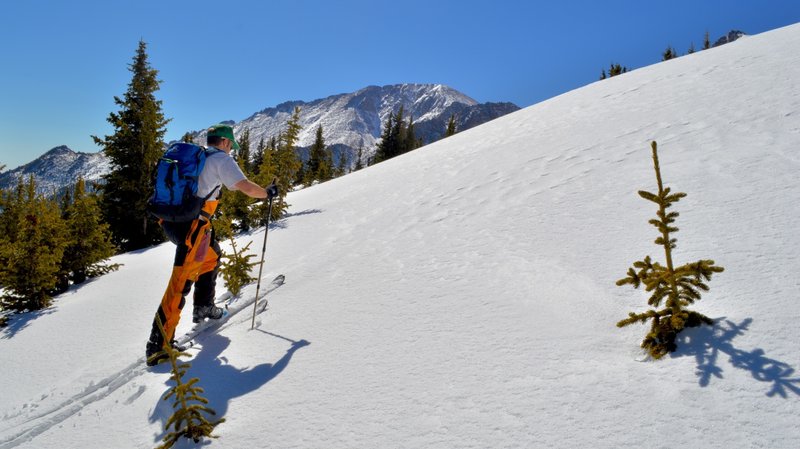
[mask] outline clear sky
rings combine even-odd
[[[402,83],[444,83],[480,101],[509,101],[525,107],[597,80],[601,71],[613,62],[635,69],[658,62],[664,49],[670,45],[683,55],[693,43],[699,50],[706,30],[713,40],[735,28],[753,35],[800,21],[800,0],[675,0],[668,2],[621,1],[437,0],[235,0],[221,1],[191,0],[23,0],[3,2],[0,30],[0,135],[0,162],[8,169],[27,163],[57,145],[67,145],[75,151],[98,152],[90,135],[105,136],[113,131],[106,121],[109,113],[118,110],[112,98],[123,95],[132,76],[128,69],[140,39],[147,43],[150,62],[163,82],[157,94],[169,119],[167,141],[222,120],[241,120],[262,109],[291,99],[308,101],[369,86]]]

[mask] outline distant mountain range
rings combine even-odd
[[[403,106],[406,118],[413,117],[416,133],[426,144],[440,139],[444,134],[449,117],[455,116],[458,130],[463,131],[519,109],[513,103],[480,103],[456,90],[440,84],[401,84],[385,86],[370,86],[353,93],[335,95],[309,102],[291,101],[258,112],[238,123],[231,122],[238,137],[246,127],[250,129],[252,149],[256,147],[261,139],[266,140],[281,133],[296,105],[301,108],[300,122],[303,127],[299,140],[301,158],[313,143],[317,127],[322,125],[325,142],[334,151],[334,161],[338,161],[343,153],[349,166],[355,165],[358,148],[363,146],[364,158],[373,154],[381,135],[383,122]],[[81,176],[88,181],[98,180],[111,169],[110,162],[104,153],[78,153],[64,146],[54,148],[30,163],[0,174],[0,189],[14,188],[21,177],[34,176],[37,181],[37,191],[46,194],[52,194],[73,183]],[[196,143],[205,144],[205,130],[193,133]]]
[[[12,189],[16,187],[20,178],[27,180],[29,176],[33,175],[37,184],[37,192],[49,195],[59,192],[64,188],[73,184],[81,177],[88,181],[95,181],[110,170],[110,162],[104,153],[84,153],[76,152],[65,146],[58,146],[31,162],[12,170],[0,173],[0,189]]]
[[[300,123],[303,127],[299,140],[299,153],[304,159],[315,138],[317,127],[322,125],[325,142],[333,150],[335,162],[343,154],[349,167],[355,166],[358,149],[362,146],[365,160],[373,154],[382,132],[382,127],[388,116],[403,106],[406,118],[413,118],[417,135],[427,144],[443,137],[449,117],[455,116],[458,130],[463,131],[520,109],[512,103],[479,103],[465,94],[442,84],[398,84],[383,86],[369,86],[356,92],[334,95],[309,102],[290,101],[262,110],[239,122],[229,121],[238,137],[248,127],[251,134],[251,148],[255,149],[259,142],[278,135],[284,128],[295,107],[301,107]],[[0,189],[15,188],[19,179],[33,175],[37,181],[37,191],[50,195],[72,184],[81,176],[88,181],[97,181],[110,170],[110,162],[103,153],[80,153],[60,145],[27,164],[0,174]],[[747,34],[734,29],[714,42],[714,47],[732,42]],[[197,143],[205,144],[205,129],[191,133]]]
[[[339,155],[343,152],[349,167],[355,165],[358,149],[362,146],[365,158],[373,154],[382,132],[382,127],[389,115],[397,112],[402,105],[404,109],[404,117],[413,119],[417,135],[427,144],[443,137],[449,117],[455,116],[458,131],[462,131],[520,109],[512,103],[480,103],[456,90],[442,84],[400,84],[384,86],[370,86],[353,93],[335,95],[309,102],[291,101],[258,112],[234,125],[235,135],[240,136],[245,129],[249,129],[251,148],[255,149],[261,140],[267,141],[282,132],[295,107],[301,107],[300,122],[302,128],[298,144],[302,157],[314,141],[317,128],[322,125],[324,142],[334,151],[334,161],[338,161]],[[205,142],[205,130],[194,133],[195,141],[201,144]]]

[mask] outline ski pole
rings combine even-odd
[[[263,267],[264,263],[266,245],[269,227],[269,222],[271,217],[272,211],[273,202],[274,196],[269,201],[269,209],[266,222],[265,233],[262,248],[261,258],[259,270],[257,286],[254,304],[253,317],[252,316],[251,330],[254,329],[257,306]]]

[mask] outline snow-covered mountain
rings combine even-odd
[[[282,132],[295,107],[301,107],[300,123],[303,127],[299,138],[298,147],[307,148],[313,144],[317,128],[322,125],[325,142],[334,150],[334,160],[338,160],[339,153],[344,152],[350,166],[354,165],[358,148],[363,146],[364,158],[372,155],[381,135],[382,127],[389,115],[397,112],[402,105],[406,118],[413,118],[418,136],[427,144],[443,137],[447,122],[452,115],[456,117],[458,131],[463,131],[519,109],[519,107],[511,103],[480,103],[456,90],[442,84],[399,84],[383,86],[370,86],[353,93],[335,95],[309,102],[291,101],[260,111],[234,125],[235,134],[240,135],[246,127],[251,133],[251,145],[257,146],[262,138],[266,141]],[[201,130],[194,135],[197,143],[205,142],[205,131]]]
[[[295,106],[302,107],[301,122],[303,128],[299,143],[301,156],[305,155],[304,149],[313,143],[317,126],[322,125],[326,142],[334,152],[335,162],[343,151],[350,166],[354,165],[359,146],[363,145],[365,159],[373,153],[382,131],[382,126],[389,114],[397,111],[401,105],[405,108],[407,118],[410,113],[414,118],[417,133],[426,144],[441,138],[451,115],[456,115],[458,130],[465,130],[519,109],[513,103],[478,103],[471,98],[447,86],[431,84],[400,84],[380,87],[371,86],[354,93],[336,95],[306,103],[300,101],[286,102],[272,108],[265,109],[238,123],[231,121],[238,136],[244,128],[251,128],[251,143],[256,146],[261,138],[268,139],[282,132]],[[109,162],[103,153],[77,153],[64,146],[59,146],[28,164],[0,174],[0,188],[14,188],[19,178],[33,174],[38,184],[37,189],[40,193],[49,194],[75,183],[79,175],[88,180],[97,180],[111,168]],[[205,144],[205,130],[196,133],[196,143]]]
[[[0,189],[13,189],[21,178],[26,181],[32,174],[36,180],[38,192],[47,195],[59,192],[64,188],[75,183],[79,177],[83,177],[85,181],[97,181],[110,170],[110,162],[103,152],[93,153],[86,153],[76,152],[65,146],[59,146],[52,149],[32,162],[0,174]]]
[[[214,430],[219,439],[194,444],[183,440],[177,448],[589,448],[796,449],[800,440],[800,352],[797,345],[800,256],[796,243],[800,211],[800,23],[599,81],[363,170],[289,194],[290,214],[269,229],[264,279],[285,273],[287,283],[269,295],[269,310],[257,317],[253,331],[249,311],[234,315],[221,330],[196,342],[188,377],[197,377],[211,408],[227,419]],[[162,398],[174,386],[165,367],[144,368],[144,344],[173,264],[174,246],[167,244],[113,258],[123,268],[58,296],[50,309],[13,318],[0,337],[0,449],[150,448],[158,445],[173,407]],[[650,141],[657,140],[665,186],[689,195],[678,203],[676,265],[709,258],[726,268],[709,282],[710,290],[691,308],[714,319],[715,325],[689,329],[680,335],[678,351],[660,362],[643,361],[639,346],[647,326],[615,327],[616,321],[647,309],[648,292],[615,286],[632,262],[647,255],[664,264],[662,249],[652,243],[658,232],[648,223],[658,209],[635,192],[656,189]],[[239,237],[238,246],[260,247],[264,229]],[[187,304],[178,331],[191,327],[191,307]],[[253,284],[242,295],[254,295]]]

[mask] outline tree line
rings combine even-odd
[[[616,76],[628,72],[628,68],[617,63],[611,63],[607,73],[605,68],[601,72],[600,80],[603,80],[607,78]],[[680,56],[676,50],[669,44],[666,49],[661,54],[661,62],[676,58]],[[703,40],[702,51],[711,48],[710,36],[708,31],[706,31]],[[692,54],[696,52],[693,41],[687,51],[687,54]]]

